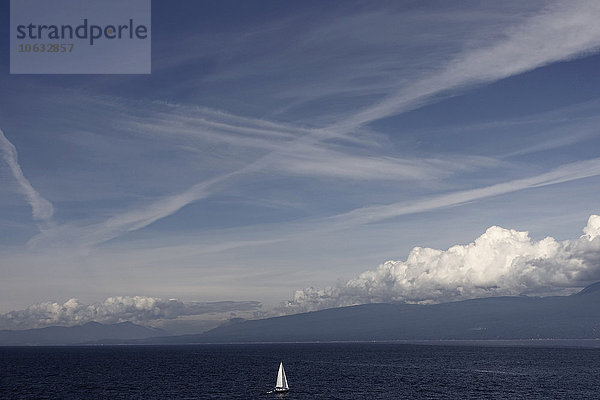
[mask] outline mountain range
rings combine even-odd
[[[201,334],[162,338],[152,338],[144,341],[150,343],[215,343],[262,342],[357,341],[418,340],[503,340],[526,339],[600,339],[600,281],[571,296],[535,297],[522,296],[485,298],[431,305],[405,304],[367,304],[258,320],[250,320],[217,328]]]
[[[107,325],[91,322],[84,325],[71,327],[53,327],[15,331],[0,331],[0,345],[62,345],[87,343],[156,344],[232,343],[341,341],[440,340],[505,340],[528,339],[600,339],[600,281],[571,296],[533,297],[526,296],[485,298],[430,305],[408,304],[368,304],[337,308],[285,316],[231,323],[200,334],[173,336],[162,330],[140,326],[129,322]]]
[[[70,345],[91,343],[95,343],[99,341],[113,341],[116,343],[126,340],[141,339],[157,336],[164,336],[169,334],[165,331],[154,328],[149,328],[129,322],[125,322],[114,324],[103,324],[96,322],[89,322],[82,325],[69,327],[59,326],[54,326],[36,329],[18,330],[0,330],[0,345],[4,346],[35,345]]]

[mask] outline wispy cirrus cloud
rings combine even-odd
[[[399,177],[403,179],[430,175],[433,163],[422,160],[396,160],[388,158],[359,157],[355,154],[332,157],[331,151],[322,158],[314,147],[332,139],[352,138],[352,134],[370,122],[414,109],[470,85],[491,82],[538,68],[554,62],[568,60],[597,50],[600,43],[600,27],[595,22],[600,16],[600,4],[588,1],[578,1],[567,4],[554,4],[497,36],[493,42],[476,48],[468,48],[456,55],[434,72],[404,85],[394,93],[349,117],[319,129],[301,129],[265,121],[248,123],[231,115],[222,114],[227,118],[200,118],[199,136],[209,134],[214,138],[224,133],[222,140],[257,148],[262,151],[248,158],[243,166],[197,183],[182,192],[160,198],[130,211],[118,212],[103,222],[83,227],[63,226],[33,239],[31,243],[42,243],[51,235],[77,232],[75,236],[88,238],[87,243],[99,243],[145,227],[180,210],[187,205],[212,195],[238,177],[266,170],[289,171],[315,176],[319,175],[348,177],[351,169],[346,165],[364,163],[363,177],[370,178],[374,175]],[[332,218],[364,223],[383,218],[429,210],[523,189],[586,176],[594,176],[595,172],[566,173],[565,178],[553,179],[554,174],[577,168],[576,164],[556,169],[538,177],[523,179],[482,188],[447,194],[415,204],[398,204],[364,208]],[[191,118],[180,115],[171,120],[175,131],[193,135],[195,127]],[[137,129],[152,131],[157,125],[151,120],[137,122]],[[596,171],[596,162],[581,163],[594,165],[591,171]],[[362,173],[356,172],[353,177],[360,178]],[[283,159],[288,161],[281,169]]]
[[[332,128],[350,131],[357,127],[385,117],[416,108],[451,90],[482,83],[490,82],[532,70],[554,62],[568,60],[595,52],[600,48],[600,27],[595,22],[600,16],[600,4],[593,1],[583,0],[565,3],[557,2],[542,10],[519,25],[506,30],[503,37],[495,42],[473,49],[466,50],[448,62],[431,76],[427,76],[407,85],[385,99],[355,114],[351,117],[332,126]]]
[[[377,145],[356,135],[339,135],[334,132],[317,135],[315,129],[297,128],[291,125],[241,117],[209,109],[162,103],[142,103],[96,97],[90,99],[79,97],[80,103],[87,101],[102,108],[104,115],[114,115],[109,126],[100,126],[102,130],[115,130],[139,139],[151,138],[167,149],[176,148],[195,157],[194,150],[201,156],[220,158],[218,152],[210,153],[207,148],[224,146],[225,166],[219,165],[220,173],[178,192],[145,201],[139,201],[128,209],[116,211],[102,221],[72,221],[46,229],[28,242],[33,247],[92,246],[143,228],[180,210],[185,206],[219,193],[242,178],[268,170],[274,175],[353,180],[358,181],[411,181],[417,184],[437,180],[457,172],[484,167],[496,166],[497,162],[491,158],[474,156],[466,157],[439,157],[427,159],[415,157],[398,157],[381,155]],[[320,142],[323,136],[332,139],[348,138],[352,151],[342,144]],[[123,109],[128,109],[131,116],[122,116]],[[212,164],[199,164],[207,169]],[[250,154],[245,153],[250,148]]]
[[[320,232],[334,232],[366,224],[375,223],[403,216],[463,205],[475,201],[520,191],[564,183],[597,176],[600,176],[600,158],[562,165],[548,172],[524,178],[473,189],[455,191],[434,196],[416,198],[409,201],[363,207],[328,217],[292,224],[295,228],[293,233],[278,236],[274,241],[288,240],[307,234],[313,235]],[[87,246],[97,244],[114,238],[125,232],[140,229],[140,224],[150,225],[158,213],[150,208],[120,214],[107,222],[79,227],[73,226],[63,226],[64,231],[56,230],[48,230],[34,237],[29,243],[35,247],[47,245],[80,245]],[[244,241],[234,243],[234,246],[260,246],[270,241]],[[205,247],[198,247],[207,252],[219,252],[232,248],[227,246]],[[179,202],[175,201],[174,206],[184,207],[185,201]]]
[[[600,158],[582,161],[563,165],[545,173],[529,177],[496,184],[479,188],[452,192],[440,195],[417,199],[407,202],[400,202],[382,205],[362,207],[351,211],[327,218],[326,224],[339,229],[349,226],[371,223],[401,216],[464,204],[468,202],[523,190],[558,184],[600,175]]]
[[[204,198],[212,194],[211,187],[231,176],[225,175],[195,185],[180,193],[163,197],[159,200],[142,205],[128,211],[118,213],[101,222],[82,224],[64,224],[45,230],[31,239],[28,244],[35,248],[73,246],[91,246],[108,241],[129,232],[135,231],[145,227],[160,219],[172,214],[189,204]]]
[[[14,145],[9,141],[0,129],[0,149],[4,160],[8,166],[18,185],[19,190],[25,197],[32,209],[33,218],[40,221],[49,222],[52,218],[54,211],[52,203],[46,199],[32,186],[30,182],[25,176],[18,162],[18,154]]]

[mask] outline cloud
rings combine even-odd
[[[104,302],[86,305],[73,298],[68,300],[62,304],[55,302],[45,302],[33,305],[23,310],[13,311],[0,315],[0,329],[22,329],[39,328],[49,326],[70,326],[83,324],[92,321],[104,323],[115,323],[127,321],[145,325],[166,320],[173,320],[181,317],[220,313],[229,313],[255,311],[262,307],[259,302],[252,301],[190,302],[184,302],[174,299],[164,300],[156,297],[134,296],[118,296],[107,298]]]
[[[26,200],[31,206],[34,219],[43,221],[47,221],[51,220],[54,211],[51,203],[37,192],[25,176],[18,162],[18,155],[15,146],[9,141],[0,129],[0,150],[2,153],[3,158],[8,165],[18,185],[19,191],[24,195]]]
[[[419,107],[447,91],[475,84],[489,82],[505,78],[541,67],[555,62],[568,60],[598,51],[600,44],[600,26],[595,23],[600,15],[600,3],[592,1],[584,1],[561,2],[553,4],[517,26],[505,31],[502,39],[479,48],[466,50],[449,62],[432,76],[418,79],[413,83],[404,87],[380,102],[357,113],[330,128],[350,131],[360,126],[382,118]]]
[[[380,155],[367,156],[363,155],[352,155],[330,149],[325,146],[318,147],[313,146],[306,149],[285,154],[277,160],[272,162],[278,170],[288,172],[295,175],[315,177],[325,177],[358,180],[370,180],[412,181],[420,184],[425,180],[436,180],[449,176],[456,172],[499,165],[498,161],[488,158],[475,156],[426,158],[407,157],[403,158]]]
[[[461,170],[490,165],[496,162],[483,157],[441,158],[422,159],[348,154],[342,146],[326,145],[318,146],[318,137],[313,135],[315,131],[271,122],[240,117],[210,109],[152,102],[140,105],[126,100],[116,101],[116,105],[129,110],[133,117],[110,119],[116,128],[137,136],[158,138],[159,142],[167,148],[174,143],[163,144],[159,139],[168,139],[176,144],[187,139],[195,139],[187,143],[186,148],[201,151],[216,144],[225,144],[229,149],[238,148],[240,153],[249,148],[260,149],[264,151],[254,155],[252,160],[240,160],[243,164],[238,169],[231,168],[195,184],[182,191],[139,203],[133,208],[117,211],[104,220],[67,223],[48,228],[30,240],[29,245],[33,247],[92,246],[143,228],[178,211],[184,207],[219,192],[236,178],[263,171],[268,168],[280,174],[290,173],[297,176],[328,177],[361,180],[435,180]],[[107,99],[100,97],[80,99],[107,108],[105,112],[116,113],[113,104],[106,105]],[[361,139],[347,136],[354,145],[367,145]],[[334,132],[323,133],[330,139],[336,137]],[[152,113],[145,112],[148,107]],[[237,153],[232,152],[230,159]]]
[[[408,215],[461,204],[481,199],[528,189],[547,186],[600,175],[600,158],[599,158],[562,165],[545,173],[529,177],[496,184],[484,187],[445,194],[428,198],[423,198],[409,202],[400,202],[384,205],[369,206],[356,209],[345,213],[330,217],[326,221],[329,225],[329,229],[342,229],[348,226],[376,222],[404,215]]]
[[[293,154],[297,150],[334,137],[346,136],[363,125],[376,120],[413,109],[433,99],[439,94],[468,85],[501,79],[546,65],[550,63],[577,57],[597,50],[600,45],[600,27],[595,22],[600,14],[600,3],[585,1],[578,1],[565,4],[555,4],[510,30],[506,31],[503,38],[490,45],[475,49],[466,50],[432,76],[426,77],[408,85],[382,101],[357,113],[353,117],[340,121],[322,129],[316,129],[287,143],[285,152],[276,150],[225,176],[220,181],[235,176],[272,167],[279,161],[282,154]],[[304,172],[308,171],[332,174],[346,170],[343,166],[346,160],[336,165],[331,165],[327,168],[320,162],[306,163]],[[153,221],[171,214],[185,205],[205,196],[184,196],[180,207],[159,207],[160,211],[149,221]],[[410,166],[405,174],[413,175],[424,173],[416,166]],[[382,161],[369,161],[370,168],[376,171],[381,168]],[[499,186],[491,189],[505,190]],[[139,224],[140,228],[148,224]]]
[[[583,231],[584,235],[574,240],[558,241],[550,236],[538,241],[531,238],[528,233],[495,226],[489,228],[473,242],[465,245],[456,245],[446,250],[417,247],[413,248],[405,261],[388,261],[336,287],[323,289],[308,288],[296,292],[293,299],[284,304],[279,310],[285,313],[306,311],[364,303],[401,301],[406,302],[435,303],[484,297],[526,294],[542,295],[564,293],[600,280],[600,215],[591,215]]]
[[[595,23],[600,13],[600,5],[596,2],[576,1],[565,4],[556,4],[506,31],[490,44],[464,50],[432,74],[416,79],[379,102],[321,129],[307,129],[255,119],[250,119],[203,109],[192,110],[170,105],[170,110],[130,123],[133,130],[167,134],[173,132],[231,144],[236,143],[262,152],[242,161],[242,165],[190,186],[185,190],[114,214],[103,222],[81,225],[72,224],[60,226],[42,233],[29,242],[33,245],[71,243],[87,245],[97,244],[145,227],[180,210],[185,206],[219,193],[224,186],[230,185],[235,178],[267,170],[306,175],[363,179],[388,176],[394,179],[420,179],[424,177],[443,176],[452,163],[422,159],[375,158],[324,151],[326,141],[336,138],[356,139],[352,135],[364,125],[376,120],[411,110],[436,99],[441,95],[475,84],[489,82],[525,72],[553,62],[571,59],[597,50],[600,43],[600,26]],[[362,208],[342,217],[351,217],[353,221],[371,222],[371,212],[376,214],[375,219],[438,208],[543,184],[531,184],[524,180],[441,196],[419,205],[394,204],[387,206]],[[232,154],[230,158],[238,159],[240,154]]]

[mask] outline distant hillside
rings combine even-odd
[[[0,331],[0,345],[61,345],[95,343],[176,344],[210,343],[272,342],[352,341],[418,340],[502,340],[525,339],[600,339],[600,283],[596,283],[571,296],[539,297],[495,297],[432,305],[390,304],[370,304],[339,308],[266,319],[245,321],[222,326],[201,334],[168,337],[165,331],[143,327],[129,322],[110,325],[105,325],[93,322],[73,327],[54,327],[17,331]]]
[[[535,297],[502,297],[478,299],[434,305],[370,304],[332,309],[261,320],[252,320],[217,328],[202,334],[150,339],[144,342],[159,343],[215,343],[238,342],[295,342],[320,341],[420,340],[446,340],[455,339],[466,340],[499,339],[579,339],[600,338],[600,284],[594,284],[575,295],[539,298]]]
[[[168,333],[159,329],[148,328],[128,322],[113,324],[102,324],[95,322],[90,322],[83,325],[70,327],[55,326],[37,329],[19,330],[0,330],[0,346],[35,345],[68,345],[88,343],[100,341],[114,341],[121,342],[125,340],[149,338],[155,336],[163,336]]]

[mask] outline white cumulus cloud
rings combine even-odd
[[[388,261],[336,287],[323,289],[308,288],[296,292],[293,299],[283,305],[283,313],[298,312],[364,303],[397,301],[404,302],[435,303],[483,297],[528,294],[537,295],[562,294],[600,280],[600,215],[591,215],[583,231],[584,235],[574,240],[558,241],[550,236],[540,240],[534,240],[525,232],[493,226],[471,243],[464,245],[456,245],[446,250],[417,247],[413,248],[405,261]]]
[[[62,304],[55,302],[44,302],[30,306],[23,310],[13,311],[0,315],[0,329],[20,329],[39,328],[49,326],[70,326],[83,324],[92,321],[104,323],[115,323],[128,321],[143,324],[147,324],[157,321],[172,320],[180,317],[240,311],[254,311],[260,308],[260,303],[253,301],[246,301],[236,302],[232,301],[210,302],[184,302],[174,299],[164,300],[159,298],[142,296],[117,296],[107,298],[104,302],[84,305],[74,298],[68,300]]]

